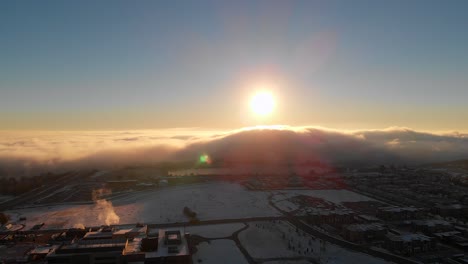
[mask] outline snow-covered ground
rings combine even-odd
[[[239,234],[239,238],[242,244],[253,258],[259,258],[301,257],[314,259],[323,263],[349,263],[351,259],[353,263],[389,263],[384,260],[358,252],[348,250],[332,244],[324,242],[301,231],[296,232],[296,228],[292,226],[287,222],[283,221],[276,221],[274,222],[255,222],[249,223],[250,227]]]
[[[281,209],[281,210],[289,212],[294,211],[300,208],[299,207],[299,206],[292,202],[288,200],[282,200],[274,199],[275,203],[275,205]],[[284,198],[283,196],[282,198]]]
[[[161,223],[184,222],[189,221],[183,213],[185,205],[197,213],[197,217],[202,220],[228,219],[254,217],[277,216],[281,214],[269,205],[268,198],[271,192],[265,191],[249,191],[243,186],[235,183],[221,182],[208,182],[208,183],[170,187],[141,192],[136,192],[119,195],[111,200],[115,212],[119,217],[122,224],[139,222],[146,223]],[[45,223],[44,228],[63,228],[72,227],[78,224],[82,224],[86,226],[96,226],[104,224],[101,209],[93,204],[65,204],[63,205],[44,206],[11,210],[6,212],[12,216],[12,221],[18,221],[20,217],[27,217],[25,231],[39,223]],[[372,200],[368,197],[344,190],[287,190],[285,191],[272,191],[276,194],[273,200],[278,201],[287,199],[296,195],[303,194],[322,198],[332,202]],[[294,204],[285,201],[280,204],[293,209]]]
[[[26,221],[19,222],[25,224],[25,231],[37,224],[43,223],[46,225],[41,229],[57,229],[73,227],[81,224],[87,226],[97,226],[105,224],[99,217],[102,212],[95,205],[92,204],[88,205],[71,205],[49,206],[45,206],[12,210],[5,212],[11,216],[11,221],[19,221],[19,217],[25,217]],[[139,221],[139,216],[141,208],[138,204],[131,204],[115,207],[115,211],[120,218],[120,223],[135,223]]]
[[[112,199],[115,213],[120,217],[120,223],[134,223],[138,222],[151,223],[161,223],[184,222],[189,221],[183,213],[183,208],[187,206],[197,213],[197,217],[201,220],[271,216],[281,215],[274,209],[268,205],[268,192],[256,192],[250,191],[238,184],[223,182],[212,182],[210,183],[163,188],[152,191],[138,192],[131,193]],[[26,217],[26,230],[39,223],[45,223],[44,228],[63,228],[72,227],[79,223],[88,226],[96,226],[104,224],[99,218],[101,210],[93,204],[75,205],[69,204],[65,205],[44,206],[31,208],[16,209],[6,212],[12,216],[12,221],[17,221],[21,217]]]
[[[214,264],[222,263],[225,264],[237,264],[248,263],[236,245],[233,240],[220,239],[222,240],[214,240],[209,242],[204,242],[200,243],[197,247],[197,251],[192,257],[193,263]],[[198,261],[201,260],[201,262]]]
[[[295,238],[296,236],[292,233],[296,230],[294,228],[280,221],[280,224],[276,224],[269,222],[252,222],[247,230],[242,231],[239,236],[241,243],[251,255],[254,258],[269,258],[302,256],[294,251],[288,249],[289,238],[292,234]],[[285,237],[289,232],[288,239]]]
[[[142,206],[142,218],[144,222],[153,222],[157,223],[172,222],[179,222],[188,221],[182,212],[185,205],[198,214],[197,217],[201,220],[237,218],[268,216],[279,216],[278,212],[268,204],[268,193],[250,191],[241,185],[233,183],[223,182],[210,182],[210,183],[172,187],[119,198],[112,202],[116,205],[134,203],[138,204]]]
[[[231,236],[232,234],[238,230],[239,230],[246,226],[242,223],[232,223],[230,224],[222,224],[210,225],[194,226],[186,227],[186,232],[188,232],[193,235],[198,235],[207,238],[219,238]]]

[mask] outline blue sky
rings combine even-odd
[[[464,1],[376,1],[66,1],[0,1],[0,129],[137,129],[175,127],[214,127],[231,128],[260,124],[315,125],[349,129],[403,126],[427,130],[453,130],[468,131],[468,40],[468,2]],[[245,109],[258,81],[274,84],[278,108],[268,120],[253,120]]]

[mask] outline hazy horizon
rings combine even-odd
[[[219,166],[229,166],[233,164],[299,164],[318,162],[331,166],[356,164],[361,165],[377,165],[382,164],[413,165],[466,159],[468,151],[468,134],[458,133],[445,133],[437,134],[396,127],[378,130],[366,130],[344,131],[315,127],[266,126],[233,130],[219,130],[185,129],[109,131],[86,131],[0,132],[0,166],[5,175],[29,176],[48,171],[57,171],[83,169],[114,169],[129,166],[145,166],[167,161],[192,161],[195,167],[200,155],[208,155]]]

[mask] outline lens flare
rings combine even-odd
[[[211,160],[209,156],[205,154],[201,155],[200,154],[199,161],[202,164],[211,164]]]

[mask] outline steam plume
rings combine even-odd
[[[102,196],[111,194],[111,191],[108,189],[104,189],[100,188],[102,189],[93,190],[92,195],[93,200],[95,203],[95,209],[99,212],[98,216],[98,220],[101,222],[105,223],[107,225],[114,225],[119,223],[120,222],[120,218],[115,212],[112,202],[106,200],[106,199],[102,198]]]

